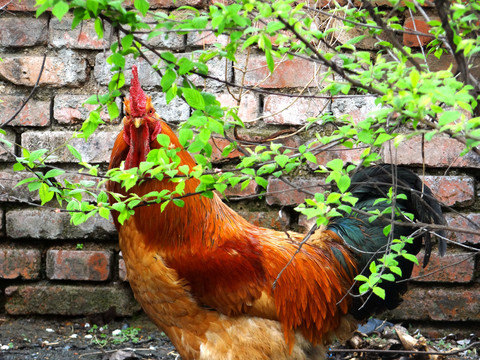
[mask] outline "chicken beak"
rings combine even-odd
[[[134,125],[136,129],[137,127],[137,130],[140,126],[142,122],[142,119],[140,118],[135,118],[134,121]]]

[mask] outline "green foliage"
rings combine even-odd
[[[82,173],[93,177],[99,175],[99,168],[83,161],[81,153],[68,143],[51,153],[44,149],[23,150],[13,167],[15,171],[30,171],[30,175],[19,183],[38,193],[42,205],[55,201],[71,213],[73,224],[79,224],[96,214],[108,219],[112,210],[118,211],[120,224],[126,221],[138,207],[160,202],[162,210],[170,203],[183,208],[186,181],[193,177],[200,182],[195,192],[211,198],[214,190],[223,194],[228,187],[239,185],[242,190],[254,181],[265,194],[270,176],[284,180],[313,169],[338,189],[316,194],[295,209],[322,226],[342,212],[350,213],[357,202],[348,190],[350,185],[349,173],[356,167],[378,161],[380,149],[390,144],[396,146],[414,136],[422,136],[426,142],[439,135],[457,138],[464,146],[461,156],[480,145],[480,119],[475,88],[477,81],[467,67],[480,50],[478,12],[480,8],[477,2],[452,1],[446,3],[448,12],[442,15],[439,7],[430,9],[438,12],[440,20],[429,19],[431,41],[424,52],[440,58],[449,53],[455,57],[457,74],[451,68],[433,71],[426,66],[422,53],[394,42],[405,32],[398,12],[372,7],[367,1],[361,9],[349,2],[342,6],[335,2],[330,11],[309,8],[306,3],[283,0],[277,1],[261,0],[235,1],[229,4],[215,3],[204,11],[184,6],[181,12],[164,13],[151,11],[147,0],[136,0],[128,7],[120,0],[89,0],[83,1],[37,0],[37,16],[50,9],[60,21],[70,10],[73,14],[72,28],[76,28],[85,20],[92,19],[97,35],[102,38],[107,23],[120,33],[111,45],[107,60],[112,76],[106,93],[93,95],[85,103],[96,106],[75,136],[87,140],[103,123],[100,114],[105,108],[111,118],[121,116],[116,100],[126,90],[124,73],[131,62],[151,49],[138,33],[147,33],[148,40],[175,32],[182,35],[195,31],[213,30],[215,36],[228,35],[228,43],[217,42],[210,48],[193,52],[191,57],[180,57],[172,52],[155,50],[152,54],[158,56],[151,67],[161,77],[160,85],[168,102],[179,97],[192,108],[191,117],[178,128],[179,141],[194,157],[198,165],[192,170],[179,164],[178,149],[170,149],[169,138],[161,134],[156,138],[162,147],[151,151],[138,169],[110,169],[99,182],[81,183],[66,180],[68,174],[49,165],[48,159],[56,151],[65,149],[77,159]],[[316,95],[334,99],[368,93],[375,97],[377,108],[362,119],[353,119],[346,114],[335,119],[330,113],[305,120],[305,127],[299,130],[303,143],[297,147],[289,147],[271,140],[247,146],[232,135],[245,126],[236,108],[226,108],[192,79],[210,77],[208,62],[213,59],[237,60],[238,54],[260,52],[270,73],[275,73],[277,64],[283,59],[305,58],[326,71],[316,77],[322,80]],[[402,249],[409,239],[393,239],[384,257],[371,265],[371,277],[358,277],[361,292],[370,291],[383,298],[382,281],[392,281],[399,270],[395,258],[415,259]],[[152,192],[143,196],[110,194],[117,202],[110,206],[107,194],[98,188],[108,180],[118,182],[127,191],[146,178],[167,179],[176,185],[173,191]],[[341,145],[349,149],[364,149],[359,162],[348,166],[340,159],[320,164],[321,154],[335,145]],[[237,149],[244,152],[239,161],[221,170],[215,169],[210,160],[215,142],[219,139],[229,143],[221,151],[225,159]],[[398,198],[392,189],[382,201],[392,205],[372,213],[370,219],[389,218],[393,214],[411,220],[411,214],[399,214],[393,205]],[[332,33],[355,30],[362,32],[343,43],[331,45]],[[406,10],[421,15],[414,2],[390,0],[399,12]],[[373,39],[377,50],[375,54],[360,49],[362,42]],[[0,142],[8,147],[13,145],[0,135]],[[384,233],[390,237],[391,228],[387,226]],[[256,88],[240,89],[252,91]]]

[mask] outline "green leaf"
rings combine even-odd
[[[179,207],[184,207],[185,203],[183,200],[174,198],[172,200],[175,205]]]
[[[255,176],[255,182],[259,185],[265,189],[266,189],[268,185],[268,181],[262,177],[257,176],[256,178]]]
[[[68,144],[66,145],[71,154],[77,159],[81,162],[82,162],[82,157],[80,153],[77,149],[72,146]]]
[[[276,155],[274,159],[279,166],[283,168],[289,160],[290,158],[286,155]]]
[[[132,46],[133,40],[134,38],[132,34],[127,34],[121,39],[121,43],[122,47],[124,50],[129,48]]]
[[[55,177],[61,175],[65,173],[65,171],[60,169],[50,169],[44,176],[44,178],[48,178]]]
[[[338,181],[337,180],[337,185],[340,191],[341,192],[343,193],[347,191],[350,186],[351,182],[351,181],[348,175],[342,175]]]
[[[104,207],[99,207],[99,215],[104,218],[108,220],[109,220],[110,212],[110,210]]]
[[[96,17],[98,18],[95,19],[94,26],[95,30],[99,39],[102,39],[103,37],[104,32],[103,29],[103,24],[101,18]]]
[[[408,253],[403,253],[402,256],[406,259],[418,265],[418,260],[416,256]]]
[[[377,287],[373,287],[372,290],[374,294],[375,294],[382,299],[385,299],[385,290],[383,288]]]
[[[159,144],[163,147],[168,148],[170,144],[170,137],[168,135],[164,134],[161,134],[157,135],[157,140]]]
[[[205,108],[205,103],[204,99],[199,91],[195,89],[191,88],[180,88],[182,89],[182,93],[188,105],[195,109],[202,110],[206,109]]]
[[[168,90],[175,81],[177,77],[176,73],[172,70],[171,69],[167,69],[164,74],[161,80],[162,91],[165,92]]]
[[[43,205],[51,200],[52,200],[53,196],[54,196],[54,192],[49,190],[49,186],[47,184],[43,183],[42,183],[39,190],[39,194],[41,201],[41,205]]]
[[[52,14],[56,17],[57,17],[60,22],[66,13],[67,15],[67,13],[69,9],[69,4],[64,1],[59,1],[52,9]]]
[[[111,101],[107,106],[107,108],[110,119],[115,119],[120,116],[120,112],[117,105],[115,101]]]
[[[392,274],[383,274],[382,273],[381,278],[387,281],[394,282],[395,280],[395,276]]]
[[[144,0],[135,0],[134,3],[135,8],[140,11],[140,13],[144,16],[146,16],[147,13],[149,8],[149,4],[148,1]]]

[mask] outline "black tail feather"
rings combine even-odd
[[[382,210],[391,206],[385,202],[376,203],[377,198],[388,198],[388,192],[390,188],[394,189],[396,194],[404,194],[406,199],[396,198],[396,206],[400,211],[414,214],[414,221],[426,224],[445,224],[440,205],[430,190],[415,173],[407,169],[387,164],[361,169],[352,176],[350,190],[354,196],[359,199],[355,207],[360,210],[367,211],[377,209]],[[339,234],[353,253],[357,261],[359,271],[367,269],[361,273],[368,277],[370,273],[368,265],[373,259],[377,259],[384,254],[389,243],[388,239],[383,233],[383,228],[390,223],[388,219],[378,219],[370,223],[367,215],[358,212],[341,218],[335,218],[328,227]],[[385,299],[375,296],[356,297],[351,311],[354,316],[362,320],[373,314],[388,309],[394,309],[401,301],[401,294],[405,292],[407,288],[406,280],[410,278],[414,263],[400,256],[397,260],[402,271],[402,276],[395,275],[396,282],[384,281],[381,286],[385,291]],[[396,225],[392,228],[394,238],[409,237],[413,232],[414,242],[406,245],[404,249],[409,253],[417,255],[424,243],[425,247],[424,266],[428,263],[432,248],[431,234],[428,230],[428,225],[415,231],[414,227]],[[439,238],[439,248],[441,256],[445,253],[446,247],[444,240]],[[407,219],[398,216],[396,220],[407,222]],[[444,235],[440,230],[439,235]]]

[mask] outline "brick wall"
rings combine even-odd
[[[16,183],[29,174],[12,172],[12,156],[0,149],[0,312],[12,315],[34,314],[41,315],[82,315],[103,312],[114,306],[118,315],[131,315],[140,309],[131,295],[112,223],[101,218],[95,218],[77,228],[71,225],[67,214],[33,206],[22,201],[35,202],[39,201],[24,187],[15,187]],[[104,91],[110,75],[105,58],[108,54],[108,41],[115,33],[106,28],[105,40],[98,40],[90,21],[74,31],[70,30],[72,17],[67,15],[61,23],[47,13],[35,20],[33,0],[14,1],[5,6],[8,12],[0,12],[0,48],[4,62],[0,66],[0,125],[12,116],[35,83],[44,53],[48,55],[39,89],[16,119],[6,127],[7,137],[16,143],[15,154],[20,154],[20,146],[30,149],[43,148],[53,149],[68,139],[87,117],[88,109],[80,105],[91,94]],[[397,319],[417,321],[457,325],[472,321],[477,330],[480,319],[480,263],[466,250],[455,248],[444,259],[434,256],[427,269],[415,268],[416,277],[404,303],[390,315]],[[425,158],[428,174],[425,179],[438,198],[451,208],[446,215],[450,225],[475,230],[474,224],[480,224],[480,202],[478,198],[480,167],[480,157],[470,154],[458,159],[460,145],[453,139],[439,138],[426,145]],[[244,139],[259,140],[281,129],[291,133],[304,124],[307,117],[319,115],[327,105],[326,100],[282,96],[276,93],[247,93],[242,96],[240,115],[249,125],[240,133]],[[264,90],[280,90],[287,93],[290,88],[304,88],[308,92],[322,85],[318,73],[324,70],[305,60],[288,60],[278,63],[278,71],[270,77],[263,56],[252,54],[248,59],[248,71],[243,71],[247,56],[240,56],[238,64],[214,60],[209,64],[215,76],[237,84],[243,79],[245,85],[255,85]],[[306,197],[277,179],[270,179],[266,200],[231,201],[231,205],[250,221],[267,227],[305,229],[306,221],[291,210]],[[86,143],[81,140],[72,141],[87,162],[105,167],[115,137],[120,127],[118,119],[110,121],[105,114],[108,125],[104,126]],[[177,99],[167,106],[158,86],[159,80],[143,60],[139,60],[140,81],[153,98],[156,109],[163,118],[174,123],[189,118],[190,108]],[[161,49],[170,49],[182,56],[211,43],[212,37],[204,33],[151,40],[151,45]],[[359,120],[375,107],[372,96],[360,96],[352,98],[335,100],[328,109],[336,116],[348,114]],[[419,139],[414,138],[400,146],[394,157],[399,163],[419,169],[422,163]],[[320,164],[335,158],[353,162],[360,157],[361,149],[334,148],[317,156]],[[196,78],[196,84],[216,93],[224,105],[235,105],[234,100],[222,83]],[[304,171],[294,181],[313,191],[320,190],[324,180]],[[185,0],[175,3],[168,1],[151,1],[152,5],[165,12],[182,5],[200,6],[201,1]],[[52,162],[66,169],[75,169],[75,160],[67,151],[59,151]],[[479,247],[480,235],[459,233],[451,235],[464,245]],[[307,140],[301,133],[280,138],[285,145],[298,146]],[[221,150],[228,144],[225,140],[215,140],[213,158],[221,166],[226,163],[220,159]],[[234,188],[228,195],[236,196],[256,194],[257,186],[251,185],[243,191]],[[432,59],[431,66],[436,69],[446,69],[450,65],[448,61]],[[406,45],[416,46],[419,39],[406,36],[402,39]],[[335,35],[343,42],[356,35],[342,32]],[[359,46],[374,51],[373,44],[366,42]],[[391,154],[385,150],[382,155],[385,161],[391,161]],[[415,27],[422,30],[422,19],[415,19]],[[73,180],[86,180],[80,175],[69,174]],[[239,157],[239,153],[234,151],[229,158]],[[133,60],[128,60],[127,69],[131,67]],[[466,220],[459,215],[466,215],[472,222]],[[8,2],[0,0],[0,7]]]

